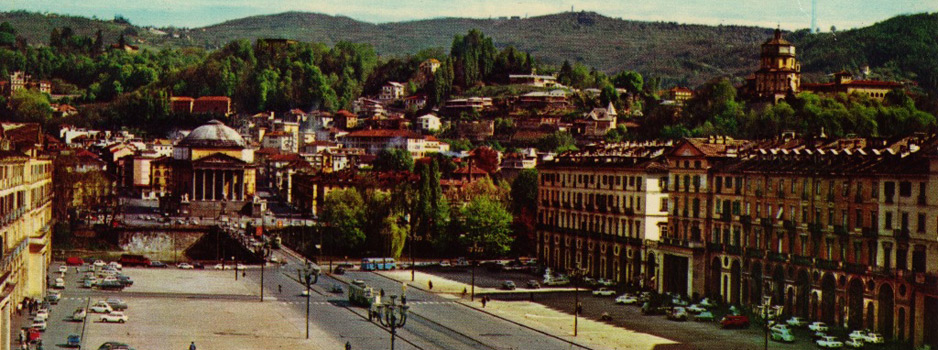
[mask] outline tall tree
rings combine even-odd
[[[366,238],[363,227],[366,221],[365,202],[358,190],[353,188],[331,191],[326,197],[323,207],[324,208],[322,218],[333,235],[337,244],[342,246],[339,248],[353,249],[359,246]]]
[[[374,169],[378,171],[412,171],[414,166],[414,161],[410,153],[406,150],[393,148],[388,148],[380,151],[377,156],[374,163]]]
[[[466,233],[460,239],[461,243],[466,247],[480,248],[479,256],[486,258],[503,257],[510,249],[512,241],[511,232],[512,215],[508,212],[502,204],[487,197],[476,197],[460,210],[462,231]]]

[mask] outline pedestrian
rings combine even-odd
[[[246,272],[243,271],[242,273],[242,277],[246,277]]]
[[[349,341],[347,341],[347,343],[345,345],[345,350],[351,350],[351,345]]]
[[[22,316],[23,303],[21,302],[17,304],[17,314],[18,316]]]
[[[467,292],[467,288],[465,286],[462,292],[462,297],[464,298],[466,296]]]
[[[428,284],[429,290],[432,290],[433,289],[433,285],[432,280],[428,280]]]
[[[282,293],[282,285],[278,284],[278,293]]]
[[[487,301],[487,297],[482,297],[481,300],[482,307],[485,308]]]
[[[196,346],[193,341],[193,343],[192,341],[189,347],[189,350],[196,350]]]

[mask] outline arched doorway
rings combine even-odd
[[[847,290],[847,302],[848,306],[847,323],[850,329],[863,329],[863,294],[864,286],[862,281],[858,278],[854,278],[849,282]]]
[[[835,306],[836,297],[836,284],[835,277],[830,273],[826,273],[822,279],[821,287],[822,291],[821,300],[821,320],[828,323],[834,323],[835,319],[836,305]]]
[[[786,297],[786,301],[785,306],[783,312],[786,318],[794,314],[794,304],[795,288],[791,286],[787,288]]]
[[[750,292],[751,292],[749,297],[750,303],[761,303],[763,294],[763,278],[762,265],[757,262],[752,264],[750,275],[751,282],[750,285]]]
[[[773,299],[772,302],[775,305],[785,305],[785,299],[784,295],[785,291],[785,275],[783,267],[781,265],[777,265],[774,270],[773,275],[773,285],[774,283],[772,294]]]
[[[709,271],[708,288],[708,297],[723,300],[720,296],[721,296],[721,286],[722,264],[719,257],[714,257],[711,262]]]
[[[875,322],[875,314],[874,303],[870,301],[867,305],[866,320],[866,324],[865,322],[866,328],[870,329],[874,328]]]
[[[893,334],[894,316],[894,292],[892,288],[889,284],[884,284],[880,287],[880,291],[878,295],[879,307],[878,321],[879,321],[877,326],[880,333],[886,338],[892,338]]]
[[[740,287],[741,277],[741,269],[740,264],[738,260],[733,260],[731,267],[731,287],[729,293],[730,297],[728,298],[731,303],[736,304],[740,302],[739,297],[740,299],[741,285]]]
[[[810,309],[811,317],[812,319],[816,319],[818,315],[819,303],[819,295],[817,291],[811,293],[810,300]]]
[[[811,284],[807,270],[803,269],[798,272],[796,282],[798,290],[798,294],[796,298],[796,314],[802,317],[809,317],[809,297],[811,290]]]

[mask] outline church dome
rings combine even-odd
[[[210,147],[229,148],[238,147],[243,148],[245,144],[243,139],[237,131],[225,125],[221,122],[217,120],[211,120],[210,122],[195,129],[179,143],[179,146],[198,147]]]

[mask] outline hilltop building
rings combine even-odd
[[[775,101],[780,100],[790,93],[798,93],[801,89],[801,67],[796,58],[796,50],[794,45],[783,38],[780,29],[776,29],[774,36],[761,45],[760,69],[747,78],[747,82],[743,93],[753,99]]]

